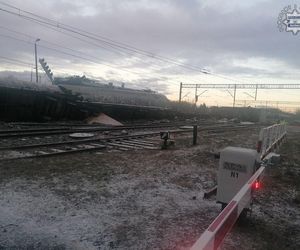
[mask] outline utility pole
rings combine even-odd
[[[234,89],[233,102],[233,107],[235,107],[236,97],[236,84],[234,85]]]
[[[197,93],[198,87],[196,84],[195,93],[195,106],[197,106],[198,97]]]
[[[285,89],[291,90],[292,89],[296,89],[300,90],[300,83],[296,84],[186,84],[180,83],[179,100],[179,102],[181,102],[187,94],[186,95],[182,97],[182,90],[185,89],[196,89],[197,97],[199,98],[203,92],[199,94],[197,92],[201,89],[226,89],[227,91],[233,99],[233,101],[232,106],[235,107],[236,103],[237,92],[235,92],[239,89],[251,89],[255,90],[255,94],[251,95],[246,92],[243,92],[252,98],[256,101],[257,101],[258,97],[258,90],[261,89],[269,89],[267,90],[276,89],[276,90],[280,89],[284,90]]]
[[[255,102],[257,99],[257,93],[258,85],[256,83],[255,94]]]
[[[179,102],[181,102],[182,92],[182,82],[180,82],[180,86],[179,95]]]
[[[38,83],[38,73],[37,58],[37,42],[41,40],[39,39],[40,38],[36,39],[34,46],[35,50],[35,61],[36,75],[36,83]]]

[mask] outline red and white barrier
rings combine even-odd
[[[243,210],[248,204],[248,199],[245,198],[249,196],[249,192],[253,192],[251,191],[260,175],[264,172],[265,167],[260,167],[255,173],[240,190],[228,204],[224,209],[215,219],[208,228],[201,236],[192,247],[191,250],[216,250],[220,246],[224,239],[226,235],[230,230],[233,226],[236,221]]]
[[[201,236],[192,247],[191,250],[216,250],[223,243],[224,239],[227,234],[231,229],[235,223],[242,211],[248,206],[249,202],[249,195],[251,195],[252,189],[255,188],[258,183],[257,181],[264,171],[266,167],[261,166],[239,191],[233,198],[219,215],[215,219]],[[269,127],[264,128],[260,131],[258,144],[257,145],[257,151],[260,155],[261,160],[279,145],[282,141],[286,135],[286,124],[276,124]]]
[[[286,125],[284,124],[274,124],[274,125],[261,129],[259,136],[259,140],[257,146],[257,152],[261,154],[261,159],[262,159],[279,145],[283,139],[286,135]]]

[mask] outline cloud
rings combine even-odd
[[[13,36],[28,42],[33,42],[36,37],[40,38],[38,50],[40,56],[45,58],[57,72],[72,72],[77,71],[78,75],[86,72],[97,77],[126,81],[142,88],[151,87],[168,94],[177,91],[177,86],[166,82],[197,81],[203,79],[212,82],[221,81],[210,76],[203,76],[198,72],[188,70],[176,65],[157,60],[157,55],[169,58],[202,68],[208,68],[215,73],[228,75],[232,77],[246,77],[260,82],[260,77],[272,79],[276,78],[278,82],[285,82],[293,76],[298,79],[297,67],[300,62],[300,57],[297,56],[299,37],[285,32],[280,32],[277,28],[277,19],[279,12],[286,6],[282,1],[258,0],[248,2],[235,0],[226,2],[217,0],[209,1],[190,0],[186,1],[174,0],[165,1],[155,0],[129,0],[123,1],[115,0],[91,1],[67,0],[62,1],[54,0],[26,1],[16,0],[8,0],[6,3],[73,26],[153,53],[153,57],[147,57],[119,48],[112,47],[108,44],[82,37],[76,40],[77,34],[66,35],[65,31],[58,32],[1,11],[0,22],[4,27],[28,34],[32,38],[10,32],[0,27],[0,34]],[[25,42],[17,41],[0,36],[0,55],[26,61],[33,62],[33,45]],[[68,48],[62,48],[46,42],[55,43]],[[1,8],[10,9],[4,6],[0,4]],[[138,74],[126,72],[138,72]]]

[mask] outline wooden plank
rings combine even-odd
[[[157,147],[142,145],[141,145],[137,143],[133,143],[135,142],[129,143],[128,141],[124,142],[126,141],[121,141],[119,142],[123,145],[126,145],[135,147],[135,149],[143,149],[141,148],[146,149],[152,149],[150,150],[154,149],[157,149]]]
[[[131,141],[137,144],[148,146],[155,146],[155,144],[150,142],[143,141],[141,140],[131,139],[127,141]]]
[[[121,148],[130,149],[134,149],[134,147],[129,146],[116,143],[110,142],[108,142],[107,145],[109,145],[120,148],[121,150]]]

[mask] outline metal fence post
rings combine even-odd
[[[193,145],[197,145],[197,125],[194,125],[193,128]]]

